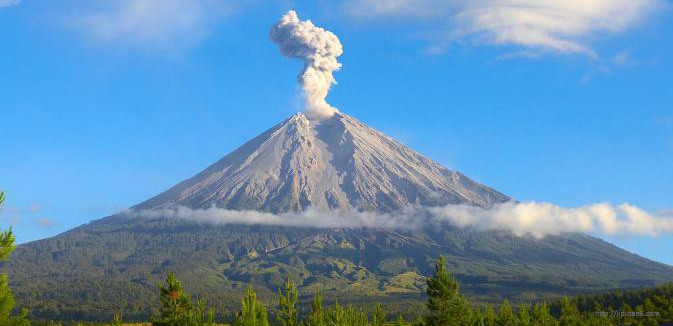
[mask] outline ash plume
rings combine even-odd
[[[281,52],[284,56],[302,59],[304,63],[304,68],[298,77],[305,97],[305,110],[309,117],[315,119],[320,119],[332,116],[338,110],[328,104],[325,99],[332,84],[337,84],[332,74],[342,66],[336,59],[343,53],[342,45],[336,35],[331,32],[316,26],[309,20],[301,21],[295,11],[291,10],[286,14],[271,28],[270,35],[272,41],[278,44]]]

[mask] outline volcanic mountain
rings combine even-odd
[[[474,300],[499,300],[503,298],[533,300],[556,295],[650,285],[673,280],[673,268],[632,254],[596,238],[581,234],[569,234],[542,238],[520,237],[506,231],[480,231],[455,227],[449,224],[415,229],[294,227],[273,225],[211,224],[165,216],[161,212],[183,206],[195,212],[214,207],[230,210],[278,213],[305,211],[309,208],[323,211],[388,213],[410,206],[437,206],[460,204],[487,207],[512,200],[505,195],[470,179],[459,172],[449,170],[350,116],[340,113],[324,120],[312,120],[298,113],[255,138],[195,176],[132,208],[134,214],[122,213],[88,223],[52,238],[32,242],[19,246],[8,263],[9,281],[20,306],[28,307],[35,318],[109,320],[112,311],[122,309],[126,318],[147,318],[158,301],[155,283],[174,270],[191,292],[204,296],[221,311],[235,309],[239,294],[246,284],[254,283],[262,298],[270,298],[288,276],[296,279],[304,296],[319,291],[343,301],[388,301],[400,303],[400,310],[415,309],[432,263],[440,254],[445,256],[451,270],[463,284],[462,288]]]
[[[470,204],[484,207],[510,200],[507,196],[475,182],[458,172],[451,171],[410,149],[402,144],[347,115],[338,113],[328,119],[310,120],[302,113],[298,113],[252,140],[200,173],[165,192],[135,207],[139,209],[152,209],[179,205],[194,208],[216,207],[277,212],[305,210],[310,207],[326,210],[361,210],[394,211],[410,205],[439,206],[450,204]]]

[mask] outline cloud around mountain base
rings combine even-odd
[[[543,202],[525,202],[521,203],[509,202],[489,208],[484,208],[466,205],[449,205],[441,207],[410,207],[394,213],[360,212],[348,212],[340,211],[328,212],[312,209],[303,211],[278,214],[248,210],[241,211],[218,208],[194,209],[179,207],[168,209],[140,210],[128,210],[122,214],[132,217],[153,218],[174,218],[203,223],[224,224],[255,224],[296,227],[336,228],[367,228],[416,229],[446,223],[459,227],[481,230],[508,230],[519,236],[532,236],[536,238],[543,238],[548,235],[578,232],[605,235],[657,237],[666,234],[673,234],[673,216],[666,213],[651,213],[630,204],[613,205],[605,203],[594,204],[573,208],[567,208]]]

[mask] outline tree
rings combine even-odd
[[[428,296],[427,306],[430,312],[430,314],[424,318],[424,325],[429,326],[469,325],[471,319],[471,314],[472,310],[468,301],[460,294],[458,281],[445,270],[445,259],[441,255],[435,265],[435,271],[433,276],[427,279],[427,288],[426,292]]]
[[[11,313],[14,306],[14,298],[7,284],[7,276],[5,272],[0,275],[0,326],[25,326],[29,325],[29,321],[26,319],[27,311],[23,308],[18,316],[11,316]],[[4,231],[0,234],[0,261],[6,261],[11,253],[14,249],[15,238],[10,227],[8,230]],[[0,207],[5,199],[4,192],[0,192]]]
[[[531,324],[531,318],[527,307],[522,303],[519,305],[518,314],[518,319],[519,325],[523,326],[527,326]]]
[[[248,286],[243,299],[242,300],[242,305],[241,309],[237,314],[232,326],[269,326],[267,315],[266,308],[259,303],[256,299],[256,294],[252,286]]]
[[[569,326],[578,325],[581,323],[580,314],[576,306],[571,302],[567,296],[564,296],[561,301],[560,305],[561,311],[561,315],[559,320],[560,326]]]
[[[112,326],[122,326],[123,322],[123,315],[120,311],[119,313],[114,313],[113,316]]]
[[[508,300],[505,299],[499,310],[498,316],[497,318],[496,325],[501,326],[515,326],[517,322],[516,316],[514,314]]]
[[[657,308],[656,307],[650,299],[648,297],[643,303],[643,307],[642,311],[644,311],[644,313],[658,312]],[[659,325],[661,318],[658,316],[649,316],[645,315],[644,318],[645,316],[644,324],[648,326]]]
[[[6,261],[11,253],[15,249],[14,245],[15,239],[12,232],[12,228],[10,226],[9,230],[3,231],[0,235],[0,261]],[[5,200],[5,196],[4,192],[0,192],[0,208]]]
[[[206,304],[205,300],[197,300],[197,304],[193,306],[190,295],[183,291],[182,285],[173,272],[169,272],[166,278],[166,286],[159,284],[160,294],[160,301],[159,316],[152,319],[152,326],[197,326],[214,325],[212,308],[206,315]]]
[[[298,311],[296,306],[297,298],[298,298],[296,284],[288,277],[287,282],[286,280],[284,291],[279,289],[279,308],[277,318],[281,326],[298,326]]]
[[[194,310],[192,314],[192,323],[196,325],[203,326],[215,326],[214,317],[214,312],[212,308],[209,308],[206,312],[206,301],[202,299],[198,299]]]
[[[554,319],[550,312],[549,304],[543,302],[542,303],[533,305],[531,314],[532,316],[532,320],[535,325],[548,326],[552,325],[556,325],[557,323],[556,319]]]
[[[497,316],[491,305],[489,305],[491,304],[487,305],[483,314],[483,317],[484,325],[489,326],[496,326]]]
[[[382,308],[380,303],[376,301],[372,314],[372,321],[371,325],[374,326],[384,326],[385,322],[385,315]]]
[[[475,308],[472,314],[472,326],[486,326],[486,323],[484,319],[484,315],[482,313],[480,308]]]
[[[366,313],[361,309],[357,309],[350,303],[345,309],[336,301],[334,307],[325,311],[325,324],[331,326],[371,326]]]
[[[337,300],[334,305],[331,309],[327,309],[324,314],[325,320],[325,325],[336,326],[345,326],[347,323],[347,319],[346,310],[341,307]]]
[[[325,318],[325,314],[322,303],[322,296],[318,291],[314,297],[311,303],[311,311],[309,315],[307,320],[305,321],[305,325],[310,326],[326,326]]]
[[[599,302],[594,300],[593,302],[586,304],[587,308],[591,303],[593,306],[593,311],[585,311],[583,319],[588,319],[590,325],[595,326],[604,326],[613,325],[613,324],[608,316],[607,311],[612,310],[612,309],[605,310]],[[606,312],[606,313],[604,316],[602,312]]]
[[[398,315],[397,319],[394,324],[394,326],[407,326],[407,324],[405,320],[404,319],[401,314],[399,315]]]
[[[369,321],[368,317],[365,311],[361,309],[356,309],[351,303],[346,307],[345,314],[346,318],[345,323],[341,324],[344,326],[369,326],[371,325]]]

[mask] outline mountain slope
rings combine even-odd
[[[110,320],[112,312],[123,307],[125,319],[147,318],[158,301],[156,285],[170,271],[175,271],[190,292],[209,299],[221,311],[236,311],[240,293],[247,284],[255,284],[261,298],[273,306],[274,294],[287,276],[297,279],[300,293],[306,296],[321,290],[329,300],[336,297],[340,302],[402,300],[420,302],[425,276],[430,274],[433,261],[441,254],[447,258],[448,267],[461,281],[463,290],[472,300],[501,302],[503,296],[515,301],[529,301],[557,295],[592,292],[618,288],[649,286],[673,280],[673,268],[624,251],[598,239],[583,235],[549,236],[542,240],[517,236],[505,231],[478,232],[449,226],[415,231],[372,229],[318,229],[270,226],[212,225],[173,219],[128,219],[117,216],[90,223],[56,237],[19,246],[8,264],[10,284],[20,306],[29,307],[32,317],[48,319]]]
[[[341,301],[406,300],[404,306],[413,309],[409,302],[418,302],[424,286],[423,276],[429,274],[432,263],[439,255],[445,255],[451,271],[457,275],[469,296],[475,300],[498,301],[502,298],[532,300],[555,295],[658,284],[673,280],[673,267],[654,262],[627,252],[596,238],[579,234],[547,237],[543,239],[516,236],[506,231],[483,232],[446,225],[435,225],[413,230],[363,228],[335,229],[260,225],[204,224],[164,216],[163,209],[182,206],[197,210],[215,206],[228,209],[278,212],[301,211],[310,207],[321,210],[389,212],[411,205],[432,206],[463,204],[487,207],[511,200],[507,196],[447,169],[349,116],[339,113],[328,119],[314,122],[299,113],[252,140],[195,176],[134,207],[134,214],[118,214],[80,226],[55,237],[20,245],[7,264],[10,284],[19,305],[29,308],[33,317],[49,319],[110,320],[112,312],[123,308],[125,318],[147,318],[158,299],[155,284],[170,271],[176,271],[188,290],[208,299],[221,311],[237,309],[237,296],[248,283],[256,284],[262,298],[269,300],[287,276],[295,277],[302,293],[308,295],[319,290],[329,297],[339,297]]]
[[[180,205],[192,208],[207,208],[212,206],[240,210],[256,210],[278,212],[303,210],[310,207],[326,210],[362,210],[393,211],[409,205],[438,206],[449,204],[468,204],[486,207],[496,203],[508,201],[508,197],[492,189],[474,182],[460,173],[452,171],[411,150],[402,144],[347,115],[339,113],[328,119],[320,120],[310,120],[302,113],[298,113],[245,144],[202,172],[134,208],[139,209],[150,209]]]

